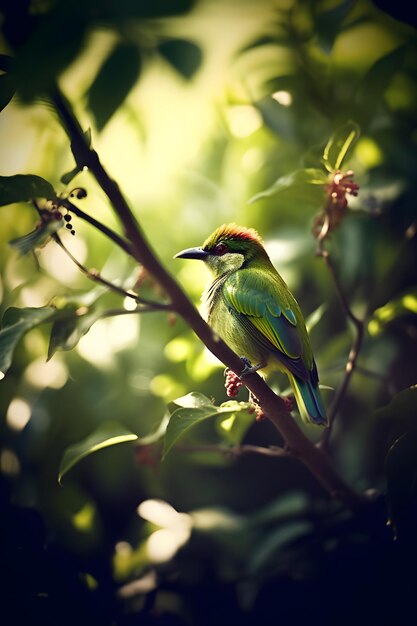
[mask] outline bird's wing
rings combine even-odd
[[[292,306],[291,300],[286,294],[283,288],[275,280],[264,275],[260,279],[255,272],[241,271],[231,274],[225,282],[223,288],[223,295],[225,302],[231,313],[237,315],[251,336],[270,352],[275,353],[276,357],[282,361],[285,366],[297,376],[305,379],[310,375],[304,361],[305,351],[298,321]]]

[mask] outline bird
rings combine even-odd
[[[284,372],[289,378],[300,416],[305,423],[325,426],[327,422],[326,412],[320,390],[318,373],[303,315],[298,303],[285,282],[272,263],[266,251],[261,238],[256,230],[232,223],[220,226],[209,236],[200,247],[188,248],[176,254],[174,258],[203,260],[212,278],[202,296],[205,318],[216,334],[221,337],[230,348],[242,358],[245,365],[240,375],[241,379],[250,372],[261,370],[259,374],[267,376],[274,371]]]

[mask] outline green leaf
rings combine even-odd
[[[60,317],[54,321],[51,331],[47,360],[50,360],[54,354],[58,349],[66,351],[73,349],[77,345],[79,341],[90,329],[93,324],[105,314],[105,312],[90,311],[80,314],[80,309],[70,307],[65,311],[60,311]]]
[[[200,66],[202,61],[202,53],[200,47],[194,43],[190,41],[182,39],[170,39],[159,44],[158,49],[160,53],[175,69],[179,73],[188,80],[192,78]]]
[[[408,46],[404,45],[395,49],[377,60],[361,80],[356,93],[355,100],[358,118],[364,126],[375,116],[375,112],[383,101],[384,95],[394,76],[403,66]]]
[[[360,135],[360,128],[354,121],[348,121],[337,129],[330,138],[323,152],[322,160],[329,172],[340,169]]]
[[[172,413],[166,429],[162,459],[164,459],[174,444],[187,432],[195,425],[211,417],[221,414],[225,414],[232,415],[240,410],[245,410],[249,407],[249,403],[227,402],[219,406],[214,406],[207,397],[197,392],[193,392],[176,400],[173,403],[181,406]]]
[[[94,116],[98,131],[102,130],[113,115],[124,101],[137,80],[141,70],[141,60],[140,51],[137,46],[125,44],[119,44],[110,54],[101,67],[90,88],[88,94],[88,105]]]
[[[305,169],[295,170],[295,171],[278,179],[272,186],[249,199],[248,203],[251,204],[262,198],[269,197],[297,186],[302,185],[325,185],[328,181],[327,176],[323,170],[316,168],[307,168]]]
[[[7,309],[3,317],[2,324],[2,328],[0,331],[0,379],[4,377],[12,362],[13,354],[17,344],[24,334],[33,328],[52,319],[56,314],[56,309],[50,307],[30,308],[21,308],[12,307]]]
[[[375,310],[372,317],[368,323],[368,330],[371,336],[377,336],[384,330],[387,325],[399,317],[412,313],[417,314],[417,289],[412,289]]]
[[[402,424],[409,420],[411,424],[413,419],[417,414],[417,385],[404,389],[396,394],[387,405],[381,407],[375,411],[375,415],[378,420],[385,419],[393,419],[399,421],[401,418]]]
[[[222,404],[220,408],[230,408],[233,412],[229,415],[220,415],[216,425],[219,432],[224,439],[229,443],[233,445],[239,445],[242,441],[250,427],[252,426],[255,420],[255,417],[252,404],[247,402],[241,402],[232,401]]]
[[[36,248],[43,245],[48,240],[52,233],[57,232],[62,225],[62,220],[54,220],[47,223],[43,223],[33,231],[23,236],[10,241],[9,240],[9,245],[16,249],[21,255],[24,255]]]
[[[330,54],[335,40],[341,29],[344,20],[355,4],[355,0],[344,0],[335,6],[316,14],[315,21],[316,31],[319,45],[326,54]]]
[[[45,198],[49,199],[57,197],[54,189],[50,183],[41,177],[34,175],[13,175],[15,176],[4,177],[0,176],[0,206],[2,206],[17,202],[25,202],[37,198]]]
[[[138,436],[127,429],[118,422],[108,421],[103,423],[92,433],[85,439],[77,443],[72,445],[66,449],[62,458],[59,469],[58,481],[60,485],[65,474],[85,457],[99,450],[118,444],[138,439]]]
[[[310,332],[321,320],[323,316],[327,309],[327,303],[323,303],[318,307],[307,317],[305,321],[308,332]]]

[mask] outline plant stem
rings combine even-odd
[[[172,304],[172,309],[179,314],[211,352],[230,369],[238,374],[242,371],[242,361],[213,331],[203,319],[178,284],[162,265],[148,243],[133,213],[115,181],[111,179],[101,163],[98,155],[87,143],[82,129],[74,115],[70,105],[58,89],[51,98],[71,141],[73,152],[80,167],[87,166],[107,196],[124,229],[126,238],[130,241],[134,258],[145,267],[166,292]],[[283,437],[288,453],[301,461],[314,475],[328,493],[342,501],[351,508],[363,506],[370,499],[365,495],[356,493],[343,480],[328,457],[311,442],[302,432],[286,408],[284,401],[277,396],[257,373],[250,373],[245,378],[245,385],[257,398],[264,412]]]
[[[347,318],[351,320],[355,331],[352,344],[346,364],[344,377],[333,400],[332,404],[328,413],[328,419],[329,423],[327,428],[324,432],[322,439],[319,445],[323,448],[327,448],[332,432],[336,416],[347,391],[363,343],[364,333],[364,321],[358,318],[351,310],[348,300],[339,280],[335,266],[329,252],[323,248],[324,238],[319,243],[317,254],[322,257],[330,273],[340,302],[343,310]]]
[[[58,234],[54,233],[52,237],[55,241],[67,255],[80,271],[93,281],[103,285],[122,296],[131,298],[139,304],[140,308],[133,312],[139,312],[146,309],[147,311],[151,310],[155,311],[160,310],[168,311],[172,310],[171,305],[157,302],[145,299],[132,292],[128,291],[104,278],[95,270],[90,270],[87,268],[77,260],[64,244]]]

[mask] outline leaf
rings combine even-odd
[[[6,177],[0,176],[0,206],[18,202],[26,202],[36,198],[43,198],[52,199],[56,197],[54,189],[49,182],[37,175],[16,175]]]
[[[385,419],[391,419],[399,421],[401,419],[403,423],[409,420],[411,424],[413,419],[417,414],[417,385],[404,389],[396,394],[387,405],[381,407],[375,411],[375,415],[378,420]]]
[[[108,421],[103,423],[92,433],[85,439],[77,443],[72,445],[66,449],[62,458],[59,469],[58,481],[61,485],[64,475],[73,467],[84,458],[97,451],[114,445],[138,439],[138,436],[127,429],[118,422]]]
[[[238,402],[234,401],[222,404],[220,408],[230,408],[230,410],[235,410],[229,415],[220,415],[216,425],[219,432],[224,439],[229,443],[233,445],[239,445],[242,441],[250,427],[254,424],[255,418],[252,404],[247,402]]]
[[[79,341],[90,329],[93,324],[105,314],[105,312],[87,311],[80,314],[80,308],[75,309],[70,307],[64,312],[60,310],[60,317],[53,322],[48,350],[47,360],[50,360],[58,349],[66,351],[73,349],[77,345]],[[61,317],[64,313],[65,317]]]
[[[261,541],[259,546],[255,546],[248,561],[248,569],[247,571],[250,575],[269,574],[276,569],[280,561],[279,555],[285,550],[290,548],[293,543],[312,532],[313,526],[309,521],[300,519],[296,520],[291,519],[290,523],[280,525],[265,536]]]
[[[248,203],[251,204],[262,198],[271,196],[300,185],[310,184],[315,185],[325,185],[328,181],[327,176],[323,170],[316,168],[307,168],[303,169],[297,170],[289,174],[278,178],[272,186],[249,199]]]
[[[47,223],[43,223],[33,231],[23,236],[10,241],[9,240],[9,245],[17,250],[22,255],[24,255],[36,248],[43,245],[53,233],[57,231],[62,225],[61,220],[55,220]]]
[[[180,408],[176,409],[172,414],[166,429],[162,459],[163,460],[177,440],[195,425],[211,417],[221,414],[227,414],[231,415],[240,410],[247,410],[249,403],[227,402],[218,407],[212,404],[210,400],[205,396],[197,392],[193,392],[185,396],[175,400],[174,404],[179,404]]]
[[[14,94],[16,89],[13,77],[7,74],[3,74],[5,75],[0,75],[0,112],[8,105],[12,98]]]
[[[307,317],[305,321],[308,332],[310,333],[313,328],[320,322],[323,316],[327,309],[327,303],[323,303],[318,307]]]
[[[185,396],[176,399],[173,403],[179,406],[186,408],[193,408],[207,406],[213,406],[211,400],[207,397],[199,392],[191,392]]]
[[[348,121],[337,129],[330,138],[323,152],[322,161],[330,173],[341,168],[344,161],[348,156],[350,151],[359,137],[360,133],[360,128],[354,121]]]
[[[159,44],[158,49],[161,55],[170,63],[172,67],[186,79],[191,79],[200,66],[202,61],[202,52],[199,46],[190,41],[182,39],[170,39]]]
[[[341,29],[342,23],[355,4],[355,0],[347,0],[340,2],[335,6],[316,14],[315,19],[315,28],[317,35],[319,45],[326,54],[330,54],[332,50],[334,42]]]
[[[3,317],[2,324],[2,328],[0,331],[0,379],[4,377],[12,362],[13,354],[17,344],[24,334],[33,328],[52,319],[56,313],[56,309],[50,307],[30,308],[21,308],[12,307],[7,309]]]
[[[376,336],[382,332],[387,325],[399,317],[412,313],[417,314],[417,289],[411,289],[411,290],[392,300],[375,310],[372,317],[368,323],[368,329],[371,336]]]
[[[103,129],[110,119],[125,100],[138,78],[141,70],[141,60],[140,51],[137,46],[128,44],[119,44],[115,48],[104,62],[90,88],[88,94],[88,105],[94,116],[97,128],[99,131]]]
[[[383,100],[384,95],[393,77],[403,66],[408,46],[404,45],[395,49],[377,60],[368,71],[362,79],[355,95],[355,99],[357,114],[363,125],[367,124],[375,115],[375,111]]]

